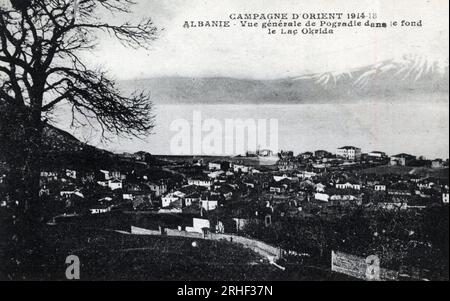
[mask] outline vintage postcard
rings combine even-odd
[[[449,281],[449,3],[445,0],[279,0],[0,0],[0,280],[101,281],[252,281],[256,285],[211,287],[178,286],[173,295],[194,295],[208,298],[214,295],[276,295],[276,287],[261,281]]]

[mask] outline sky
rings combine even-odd
[[[442,65],[448,63],[448,0],[442,0],[331,0],[309,1],[285,0],[278,1],[256,0],[163,0],[134,0],[138,3],[133,9],[133,14],[125,16],[103,16],[108,19],[120,22],[126,20],[136,20],[151,17],[156,25],[162,29],[159,33],[159,39],[153,43],[151,50],[137,50],[126,48],[106,36],[99,36],[99,49],[88,56],[90,61],[110,71],[113,76],[118,80],[166,76],[209,77],[229,77],[259,79],[268,79],[293,77],[308,73],[341,71],[372,64],[388,59],[400,57],[405,54],[419,54]],[[183,28],[184,21],[211,20],[229,20],[230,13],[280,13],[290,13],[341,12],[376,12],[380,21],[422,21],[423,27],[401,27],[371,30],[363,28],[338,31],[332,35],[269,36],[263,29],[227,28]]]
[[[126,48],[106,35],[99,35],[97,50],[85,55],[91,66],[98,66],[109,71],[117,81],[159,77],[229,77],[241,79],[268,79],[293,78],[312,73],[331,72],[340,73],[392,59],[399,59],[405,55],[418,55],[435,64],[439,72],[448,66],[449,32],[448,25],[449,4],[447,0],[320,0],[310,1],[288,0],[134,0],[138,3],[127,17],[104,15],[98,18],[118,23],[151,17],[160,30],[159,36],[149,50]],[[372,105],[361,104],[355,107],[345,105],[277,106],[212,106],[160,105],[156,107],[157,118],[155,132],[143,140],[135,139],[119,139],[107,145],[92,144],[118,152],[125,151],[133,152],[143,150],[156,154],[171,154],[170,143],[174,134],[170,129],[171,122],[177,119],[191,120],[193,111],[200,110],[211,118],[218,118],[220,123],[225,118],[260,118],[277,117],[280,121],[280,148],[293,150],[297,152],[322,148],[332,151],[341,145],[353,144],[362,147],[363,151],[382,150],[391,154],[405,152],[424,155],[431,158],[438,157],[448,158],[448,92],[444,101],[432,106],[424,95],[423,104],[398,105],[394,103],[371,101]],[[384,29],[354,28],[338,30],[333,35],[269,35],[261,29],[229,28],[183,28],[184,21],[228,20],[231,13],[320,13],[324,12],[353,12],[376,13],[380,22],[401,21],[422,21],[423,27],[400,27]],[[78,132],[62,126],[79,137],[90,136],[90,128]]]

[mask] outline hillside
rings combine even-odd
[[[435,169],[424,167],[397,166],[380,166],[372,168],[366,169],[361,172],[364,174],[369,174],[386,175],[390,174],[401,175],[415,175],[423,177],[431,177],[439,179],[449,181],[449,168]]]
[[[197,280],[209,281],[216,280],[267,280],[279,277],[277,269],[266,262],[262,265],[260,256],[234,243],[178,238],[128,235],[109,231],[86,229],[77,225],[72,227],[65,226],[47,227],[43,236],[42,247],[46,255],[38,258],[39,262],[33,270],[20,271],[26,280],[53,280],[57,281],[66,280],[65,276],[64,263],[68,255],[77,255],[80,259],[81,265],[81,280],[100,280],[171,281],[176,280],[180,281]],[[0,270],[0,280],[7,279],[6,274],[12,272],[6,262]],[[3,249],[0,239],[0,256]],[[194,240],[197,244],[193,247]]]

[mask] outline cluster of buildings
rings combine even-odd
[[[95,170],[79,170],[75,168],[45,169],[41,172],[41,197],[57,205],[58,213],[86,213],[97,214],[117,210],[148,210],[160,213],[191,214],[202,216],[218,211],[229,212],[231,218],[242,218],[263,214],[297,215],[317,213],[317,210],[328,210],[337,206],[365,206],[369,209],[419,209],[449,203],[448,171],[446,179],[425,174],[403,173],[394,173],[389,170],[395,166],[407,166],[421,162],[427,164],[429,169],[436,169],[448,167],[448,161],[439,160],[429,161],[406,154],[400,154],[390,157],[382,152],[363,153],[359,147],[345,146],[338,149],[334,154],[324,150],[303,153],[296,155],[292,152],[280,152],[277,164],[270,166],[258,166],[242,157],[224,158],[220,160],[201,158],[185,158],[181,160],[171,160],[170,156],[153,159],[156,165],[148,163],[150,155],[143,152],[123,155],[123,162],[114,167]],[[0,173],[0,189],[6,175]],[[8,203],[2,199],[2,207]]]

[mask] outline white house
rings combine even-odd
[[[69,197],[73,195],[77,196],[81,198],[84,198],[84,196],[79,190],[75,190],[73,191],[61,191],[60,194],[61,197]]]
[[[210,188],[212,186],[213,182],[212,180],[208,179],[201,179],[195,178],[192,178],[188,179],[188,185],[192,185],[204,187]]]
[[[66,169],[65,174],[67,175],[65,176],[69,178],[76,179],[77,177],[77,172],[74,170]]]
[[[291,181],[295,179],[291,177],[290,177],[285,174],[282,176],[275,176],[273,177],[276,182],[279,182],[285,179],[291,180]]]
[[[218,201],[216,200],[201,200],[201,204],[203,209],[207,211],[211,211],[216,209],[218,206]]]
[[[377,184],[374,186],[374,190],[377,191],[386,191],[387,189],[386,185],[382,184]]]
[[[90,210],[91,214],[100,214],[107,213],[111,211],[111,206],[98,206],[100,207],[92,208]]]
[[[408,154],[403,153],[401,154],[400,154],[393,156],[390,157],[390,165],[395,166],[405,166],[409,165],[410,162],[416,159],[416,157]]]
[[[330,198],[331,197],[327,194],[321,193],[315,193],[314,198],[315,196],[315,200],[326,202],[328,202]]]
[[[148,183],[150,190],[154,192],[156,197],[159,197],[167,192],[167,185],[164,183]]]
[[[192,205],[194,203],[196,203],[200,201],[200,195],[197,193],[192,193],[194,194],[187,195],[184,199],[184,203],[186,207],[188,207]]]
[[[221,170],[221,163],[217,162],[209,162],[208,165],[208,169],[214,171]]]
[[[170,206],[171,204],[179,200],[181,200],[186,196],[183,192],[177,191],[175,192],[169,193],[166,195],[162,197],[162,208]]]
[[[320,183],[318,183],[318,185],[317,183],[315,187],[316,191],[317,192],[325,192],[325,190],[326,186],[324,184]]]
[[[338,148],[337,151],[337,155],[340,157],[350,160],[357,160],[361,158],[361,149],[357,147],[351,146],[343,146],[345,147]]]
[[[200,199],[201,207],[206,211],[210,211],[214,210],[218,207],[219,201],[218,203],[219,197],[217,194],[208,194],[203,196],[202,195],[201,201]]]
[[[449,192],[445,192],[447,193],[443,193],[442,198],[444,204],[449,204]]]
[[[335,187],[338,189],[346,189],[361,190],[361,185],[359,184],[353,184],[348,182],[346,183],[337,183]]]
[[[191,227],[186,227],[186,231],[189,232],[194,232],[203,234],[203,229],[206,228],[210,228],[210,221],[206,219],[194,218],[193,219],[193,226]]]
[[[383,158],[387,156],[386,153],[378,151],[371,151],[373,152],[369,152],[367,155],[370,157],[379,159]]]
[[[113,180],[109,180],[108,182],[108,186],[111,190],[115,190],[122,189],[123,187],[122,180],[114,179]]]
[[[208,175],[208,177],[212,179],[216,179],[223,174],[225,173],[222,171],[213,171],[215,172],[210,172]]]
[[[282,192],[282,188],[279,186],[271,186],[269,189],[270,192],[273,193],[280,193]]]
[[[134,198],[132,194],[123,194],[123,200],[133,200]]]
[[[329,199],[332,201],[352,201],[357,200],[357,197],[350,195],[334,195]]]
[[[43,171],[40,173],[40,177],[43,178],[45,178],[50,181],[51,180],[57,180],[58,178],[58,174],[57,172],[49,171]]]

